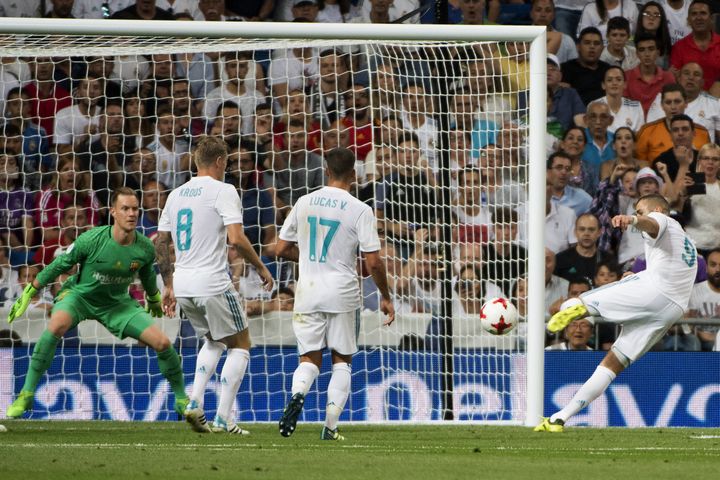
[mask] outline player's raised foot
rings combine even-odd
[[[235,423],[229,423],[220,416],[216,416],[211,429],[213,433],[226,433],[238,435],[248,435],[251,433],[247,430],[244,430]]]
[[[342,441],[346,438],[340,434],[338,429],[333,430],[328,428],[328,427],[324,425],[320,436],[321,440],[327,440]]]
[[[190,400],[187,396],[183,398],[176,398],[175,401],[174,410],[182,417],[184,417],[185,411],[190,402]]]
[[[543,421],[534,428],[534,432],[539,432],[562,433],[564,430],[564,423],[562,420],[558,419],[553,422],[548,418],[543,417]]]
[[[295,430],[298,418],[302,410],[304,403],[304,395],[297,393],[292,397],[287,405],[279,422],[279,430],[282,436],[287,437],[291,436]]]
[[[34,399],[34,393],[27,391],[21,391],[19,395],[11,405],[9,405],[6,411],[6,416],[9,418],[18,418],[22,416],[26,411],[31,410],[33,405]]]
[[[578,304],[560,311],[553,315],[548,323],[547,328],[549,331],[555,333],[560,331],[573,321],[588,316],[588,311],[584,304]]]
[[[212,431],[207,421],[203,410],[195,400],[191,400],[185,409],[184,414],[186,420],[190,425],[193,431],[200,433],[211,433]]]

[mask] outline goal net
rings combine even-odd
[[[394,325],[383,327],[377,290],[371,278],[359,276],[364,304],[358,319],[358,348],[352,364],[352,390],[341,421],[430,421],[449,420],[525,423],[528,406],[543,390],[528,393],[528,352],[543,343],[528,338],[528,292],[542,275],[527,258],[534,236],[529,193],[530,157],[545,159],[529,148],[531,86],[530,34],[523,30],[516,41],[408,40],[381,26],[366,40],[312,37],[303,25],[282,25],[298,39],[282,38],[280,29],[254,37],[238,25],[207,26],[224,29],[222,38],[186,33],[199,30],[177,24],[173,34],[151,35],[146,22],[123,22],[129,32],[118,36],[82,34],[88,23],[69,22],[80,34],[43,35],[31,32],[0,35],[0,111],[4,112],[0,142],[0,182],[2,205],[2,304],[6,313],[25,285],[88,228],[109,223],[108,200],[112,189],[128,185],[141,196],[140,231],[152,239],[168,192],[193,176],[192,151],[203,134],[223,137],[230,151],[226,178],[242,195],[245,232],[277,280],[276,291],[264,293],[257,273],[231,252],[228,273],[245,300],[253,345],[250,364],[235,405],[238,422],[277,421],[286,403],[297,358],[291,316],[297,265],[275,257],[274,246],[281,224],[298,197],[324,185],[323,154],[336,147],[350,148],[356,156],[357,181],[352,193],[375,209],[397,317]],[[154,352],[131,339],[117,340],[101,324],[88,319],[64,335],[48,373],[39,385],[31,418],[146,420],[174,419],[172,395],[158,368]],[[45,328],[64,275],[34,298],[27,314],[0,332],[0,416],[21,388],[35,343]],[[492,297],[509,297],[521,313],[520,323],[506,336],[492,336],[480,327],[480,306]],[[179,316],[158,321],[179,351],[190,390],[199,343],[188,321]],[[324,369],[305,401],[302,421],[323,420],[331,359],[326,355]],[[209,382],[204,409],[212,419],[219,394],[220,382]],[[139,281],[128,294],[144,302]]]

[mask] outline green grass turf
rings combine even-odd
[[[570,428],[563,434],[534,433],[528,428],[455,425],[445,426],[387,426],[347,425],[341,429],[347,440],[343,442],[319,441],[320,424],[300,424],[292,438],[281,438],[274,424],[245,425],[253,434],[241,437],[218,434],[195,434],[183,423],[40,421],[2,421],[9,431],[0,435],[0,479],[115,479],[132,480],[145,478],[182,479],[352,479],[375,480],[415,479],[584,479],[704,479],[717,478],[720,464],[720,429],[604,429]]]

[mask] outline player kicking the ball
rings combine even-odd
[[[277,247],[278,255],[300,263],[293,318],[293,327],[298,343],[300,362],[293,375],[291,397],[279,422],[280,434],[286,437],[292,435],[303,406],[305,397],[319,373],[322,362],[322,351],[326,346],[331,352],[333,367],[327,393],[326,417],[321,436],[322,440],[342,440],[337,424],[349,394],[351,385],[351,359],[357,348],[357,335],[360,305],[360,290],[356,270],[358,248],[364,254],[365,264],[382,296],[380,308],[387,316],[383,324],[388,325],[394,321],[394,310],[388,287],[385,267],[379,253],[381,247],[372,209],[349,193],[355,174],[355,157],[348,149],[334,149],[326,155],[328,186],[300,198],[290,212],[281,230]]]
[[[622,331],[610,350],[592,375],[563,409],[542,421],[534,431],[563,432],[565,422],[593,401],[605,391],[616,376],[650,349],[684,313],[688,305],[697,270],[697,253],[694,244],[687,236],[678,222],[668,216],[669,206],[665,198],[657,194],[642,196],[636,203],[636,216],[619,215],[612,218],[612,226],[623,229],[633,226],[642,232],[645,245],[646,270],[626,277],[619,281],[585,293],[580,296],[581,303],[565,309],[555,314],[548,323],[548,331],[558,332],[574,320],[588,316],[600,316],[607,322],[623,325]]]
[[[207,137],[200,141],[194,154],[198,175],[170,193],[159,222],[157,246],[158,263],[165,286],[163,294],[163,307],[169,316],[174,315],[177,301],[198,335],[207,337],[198,354],[193,387],[185,416],[196,432],[225,432],[233,434],[247,434],[250,432],[239,427],[230,415],[250,358],[250,337],[242,303],[228,273],[227,242],[234,247],[241,256],[256,268],[268,291],[272,290],[273,282],[271,275],[258,256],[243,231],[243,216],[241,200],[236,189],[223,181],[227,163],[227,148],[223,139]],[[217,412],[211,429],[204,415],[203,402],[208,381],[214,376],[219,359],[227,348],[227,357],[221,373],[221,389]],[[176,260],[174,267],[170,259],[170,243],[175,245]]]
[[[48,327],[42,334],[34,348],[24,385],[18,397],[8,408],[6,415],[16,419],[32,408],[34,393],[40,379],[52,362],[58,342],[67,331],[86,319],[96,319],[118,338],[132,337],[153,348],[157,353],[160,370],[170,384],[175,396],[175,410],[181,415],[189,401],[184,391],[183,374],[179,357],[166,335],[154,323],[150,316],[162,317],[161,299],[154,270],[155,250],[151,240],[136,231],[140,203],[133,189],[123,187],[113,191],[110,212],[115,224],[91,229],[79,236],[63,255],[58,257],[40,273],[34,281],[26,287],[22,295],[11,308],[8,318],[9,323],[24,313],[32,297],[61,274],[79,263],[80,269],[64,283],[56,298]],[[128,295],[128,288],[138,274],[146,293],[147,311]]]

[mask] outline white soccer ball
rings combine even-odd
[[[516,327],[518,320],[518,313],[516,307],[508,299],[502,298],[492,298],[483,305],[481,309],[481,325],[486,331],[494,335],[504,335],[510,332]]]

